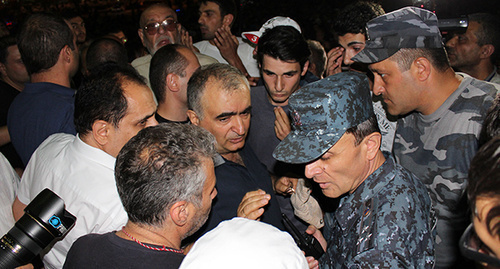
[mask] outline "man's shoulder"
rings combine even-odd
[[[47,152],[57,152],[61,149],[68,146],[71,143],[76,139],[76,136],[71,134],[63,133],[55,133],[46,138],[40,145],[34,153],[33,155],[38,155],[43,154]]]
[[[199,41],[193,44],[194,46],[200,50],[200,52],[204,54],[204,52],[208,47],[212,46],[208,40],[202,40],[200,41]]]
[[[470,76],[464,73],[457,73],[463,76],[463,80],[458,89],[463,89],[462,96],[466,97],[470,97],[483,96],[486,98],[494,98],[500,90],[500,84],[497,84],[477,79]]]
[[[146,65],[149,67],[152,58],[153,57],[149,54],[142,56],[135,59],[131,62],[131,65],[136,69],[141,66]]]

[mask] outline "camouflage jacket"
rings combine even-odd
[[[427,187],[435,208],[438,220],[436,245],[437,261],[439,265],[450,266],[458,256],[458,240],[468,220],[466,204],[462,203],[467,183],[467,177],[470,163],[478,148],[478,138],[486,111],[491,105],[498,86],[475,79],[463,73],[464,78],[457,90],[433,113],[429,115],[425,115],[415,112],[403,118],[399,119],[393,149],[396,161],[416,175]]]
[[[320,259],[320,268],[432,268],[434,264],[434,226],[435,220],[429,196],[423,184],[414,175],[395,163],[393,157],[388,157],[385,163],[373,173],[351,194],[342,197],[338,209],[333,213],[327,213],[325,220],[324,234],[328,244],[327,252]]]

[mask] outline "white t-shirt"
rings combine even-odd
[[[243,41],[239,36],[238,39],[239,44],[237,52],[242,62],[250,76],[255,77],[260,77],[258,65],[256,60],[253,55],[254,48],[248,44]],[[200,53],[205,54],[214,58],[221,63],[229,63],[221,56],[219,49],[215,46],[211,44],[207,40],[203,40],[193,44],[194,46],[199,49]]]
[[[2,236],[8,232],[14,225],[15,222],[13,217],[12,210],[12,205],[16,196],[17,187],[19,183],[19,177],[6,158],[0,152],[0,236]]]
[[[47,268],[62,268],[66,255],[74,241],[81,236],[91,233],[105,233],[119,229],[127,222],[127,215],[121,203],[117,190],[114,177],[115,158],[101,150],[84,143],[79,137],[68,134],[59,133],[50,136],[40,145],[31,158],[22,177],[18,192],[18,198],[22,203],[27,205],[41,191],[47,187],[64,200],[66,210],[77,217],[75,225],[66,235],[63,240],[57,242],[43,258],[44,263]]]

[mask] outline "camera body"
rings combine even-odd
[[[48,246],[63,236],[74,226],[76,219],[72,214],[65,210],[64,201],[49,189],[43,189],[25,209],[25,213],[15,224],[12,229],[0,239],[0,268],[13,268],[30,263],[32,259]]]

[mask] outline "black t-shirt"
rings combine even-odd
[[[117,236],[114,232],[103,234],[90,234],[79,238],[72,246],[68,254],[63,268],[161,268],[165,269],[176,268],[178,269],[185,255],[173,252],[152,250],[142,246],[136,242],[124,239]],[[151,246],[161,248],[162,247],[161,246]]]
[[[7,126],[7,115],[11,104],[15,98],[20,92],[16,89],[0,79],[0,126]],[[6,144],[0,147],[0,151],[9,161],[11,165],[15,168],[24,168],[24,164],[15,150],[11,142]]]

